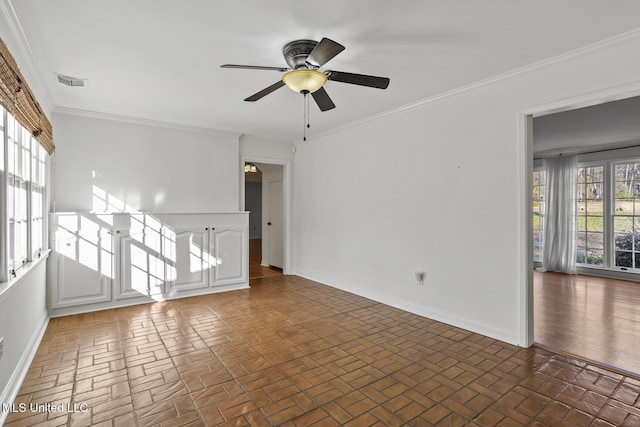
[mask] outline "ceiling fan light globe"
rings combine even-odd
[[[296,70],[290,71],[283,75],[282,80],[284,84],[296,93],[312,93],[320,89],[327,81],[327,76],[323,73],[317,70],[305,69]]]

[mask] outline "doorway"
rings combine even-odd
[[[250,278],[269,276],[276,274],[288,274],[290,262],[289,247],[289,166],[287,162],[279,163],[262,159],[243,159],[243,164],[251,164],[246,168],[248,172],[243,172],[243,183],[241,187],[244,191],[242,199],[243,205],[241,209],[249,212],[249,274]],[[256,172],[250,172],[252,165]]]
[[[635,130],[636,134],[626,141],[603,133],[603,124],[595,122],[608,116],[616,130],[620,134],[622,114],[614,108],[635,103],[640,107],[640,99],[632,100],[639,93],[636,87],[614,94],[608,92],[562,102],[564,105],[550,104],[529,111],[523,117],[523,134],[526,141],[524,149],[526,177],[527,218],[525,222],[527,229],[525,259],[522,264],[528,266],[522,276],[526,283],[523,324],[530,323],[520,331],[525,331],[525,344],[536,344],[554,351],[572,355],[622,371],[640,373],[637,364],[624,363],[629,344],[637,341],[638,323],[631,327],[620,328],[610,325],[621,325],[620,321],[629,317],[628,305],[637,305],[639,294],[630,290],[640,288],[640,284],[633,282],[622,283],[614,274],[607,278],[607,272],[581,269],[578,276],[554,273],[540,273],[534,271],[534,248],[540,247],[533,237],[537,227],[536,196],[534,188],[534,158],[581,153],[583,159],[591,160],[594,152],[613,152],[625,147],[640,145],[640,126]],[[588,251],[595,234],[585,229],[588,239],[578,239],[578,246],[582,245]],[[559,138],[554,145],[548,137],[554,126],[543,128],[542,123],[557,126]],[[588,212],[601,195],[597,193],[593,202],[585,201]],[[586,227],[602,222],[582,220]],[[634,318],[639,318],[640,309],[632,309]],[[624,347],[612,348],[616,342],[623,343]],[[637,117],[637,112],[632,112],[629,117]],[[574,127],[573,136],[567,131]],[[628,340],[621,335],[630,333]],[[596,256],[583,259],[598,260]],[[610,107],[611,113],[605,112]]]

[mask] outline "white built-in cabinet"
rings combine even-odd
[[[49,259],[49,296],[50,308],[52,316],[103,309],[147,301],[169,299],[248,287],[248,214],[243,212],[222,214],[162,214],[130,213],[101,214],[70,212],[52,214],[51,223],[52,253]]]

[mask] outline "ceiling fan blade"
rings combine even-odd
[[[322,87],[311,94],[321,111],[327,111],[335,108],[335,104],[332,101],[325,89]]]
[[[322,38],[321,40],[315,47],[308,56],[306,60],[306,63],[316,67],[321,67],[330,60],[345,49],[345,47],[338,43],[330,39],[326,38]]]
[[[221,65],[221,69],[222,68],[245,69],[260,70],[268,70],[284,72],[288,71],[291,69],[284,67],[275,67],[261,66],[245,65],[229,64],[228,64]]]
[[[252,102],[254,102],[271,93],[283,86],[285,85],[283,81],[279,81],[274,84],[256,93],[245,99],[245,101]]]
[[[340,82],[353,84],[382,89],[386,89],[389,85],[390,79],[385,77],[381,77],[337,71],[326,71],[329,80]]]

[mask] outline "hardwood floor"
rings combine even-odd
[[[580,275],[569,275],[557,273],[544,273],[534,272],[534,341],[550,347],[640,375],[640,283]]]
[[[253,279],[264,277],[277,276],[282,275],[282,270],[274,267],[265,267],[261,265],[262,257],[262,239],[249,239],[249,277],[250,281]]]
[[[174,300],[51,319],[14,404],[18,408],[35,404],[35,410],[9,412],[6,427],[29,426],[235,426],[472,426],[640,426],[640,381],[534,347],[524,349],[412,314],[299,277],[282,275],[252,280],[250,289]],[[63,405],[61,411],[47,410],[46,404]],[[67,404],[78,411],[69,413]]]

